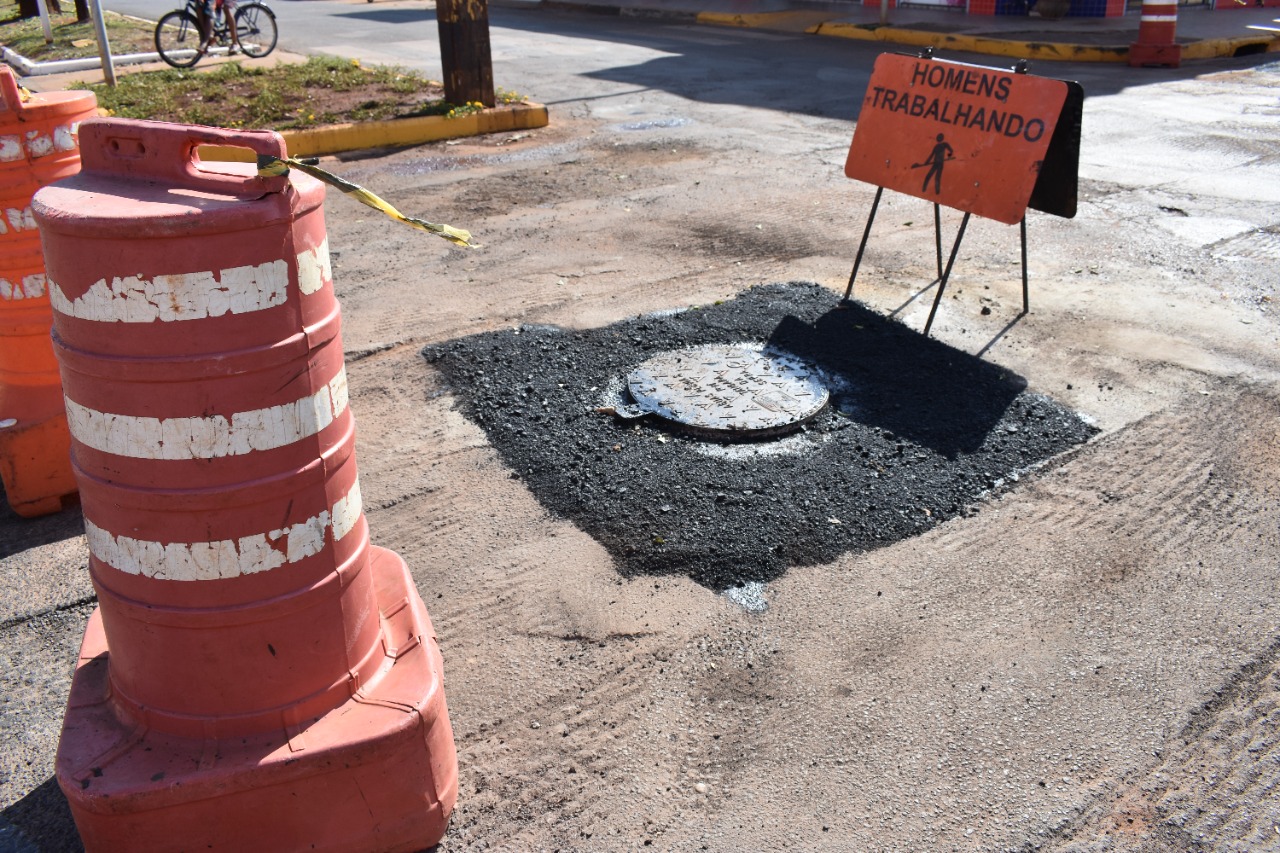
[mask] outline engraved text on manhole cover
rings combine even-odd
[[[664,353],[641,364],[627,377],[627,387],[639,408],[690,430],[720,436],[761,437],[793,430],[822,411],[830,396],[819,372],[792,355],[747,344],[698,346]]]

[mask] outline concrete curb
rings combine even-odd
[[[610,16],[660,19],[676,23],[691,23],[805,33],[917,47],[929,47],[1021,59],[1124,63],[1128,61],[1129,44],[1093,45],[1064,42],[1030,42],[975,35],[941,33],[932,31],[853,23],[831,19],[829,11],[806,9],[754,13],[708,12],[691,13],[684,11],[562,0],[496,0],[499,4],[516,8],[540,8]],[[1208,39],[1183,44],[1182,59],[1207,59],[1254,53],[1280,51],[1280,38],[1260,35],[1234,38]]]
[[[819,35],[884,42],[919,47],[927,47],[1023,59],[1047,59],[1098,62],[1127,62],[1129,45],[1092,46],[1069,43],[1046,43],[1011,41],[982,36],[960,35],[901,29],[893,27],[870,27],[838,22],[820,24],[815,33]]]
[[[702,13],[697,16],[698,23],[728,26],[751,27],[792,31],[802,27],[804,32],[818,35],[984,54],[1019,59],[1055,60],[1123,63],[1128,61],[1129,45],[1086,45],[1073,43],[1016,41],[983,36],[944,33],[828,20],[819,12],[799,11],[754,14]],[[1183,44],[1182,59],[1204,59],[1280,50],[1280,40],[1262,35],[1225,39],[1209,39]]]
[[[540,104],[526,103],[499,107],[454,118],[428,116],[280,131],[290,156],[301,157],[328,155],[387,147],[401,147],[492,133],[541,128],[549,124],[548,108]],[[253,162],[254,155],[246,149],[217,146],[208,146],[200,148],[200,157],[205,160],[222,161]]]
[[[1246,53],[1280,52],[1280,39],[1272,36],[1257,36],[1229,39],[1207,39],[1183,45],[1182,59],[1204,59],[1242,55]]]
[[[0,59],[24,77],[40,76],[102,69],[101,59],[97,57],[41,62],[34,62],[6,47],[0,47]],[[144,64],[162,61],[158,52],[147,53],[112,55],[112,61],[114,66]],[[226,55],[229,49],[225,47],[212,47],[209,52],[210,56]]]
[[[101,59],[97,57],[43,62],[34,62],[6,47],[0,47],[0,58],[22,76],[37,76],[100,69],[102,65]],[[118,65],[140,64],[160,61],[159,53],[142,53],[112,56],[113,64]]]

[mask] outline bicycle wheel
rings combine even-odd
[[[157,24],[154,37],[155,46],[162,60],[174,68],[188,68],[196,64],[200,57],[197,51],[201,38],[199,25],[196,18],[184,11],[175,10],[164,15]]]
[[[271,53],[276,46],[278,34],[274,13],[264,4],[257,2],[239,3],[234,15],[238,37],[245,55],[254,58],[263,57]]]

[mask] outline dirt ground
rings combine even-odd
[[[1135,215],[1135,209],[1197,211],[1194,198],[1086,179],[1076,220],[1031,216],[1031,314],[1022,318],[1016,229],[975,221],[932,332],[937,339],[1026,381],[1027,388],[1086,418],[1100,433],[965,512],[893,544],[786,570],[746,600],[681,575],[625,573],[603,544],[542,504],[460,405],[465,393],[424,357],[423,348],[532,323],[587,331],[655,312],[725,301],[756,285],[805,280],[841,294],[872,192],[839,176],[847,123],[804,116],[772,148],[713,143],[657,113],[624,118],[580,105],[553,114],[551,127],[326,163],[412,214],[470,229],[484,248],[465,251],[392,224],[334,194],[326,204],[371,539],[407,559],[439,634],[461,775],[459,804],[441,850],[1175,851],[1280,849],[1280,643],[1275,639],[1280,582],[1280,362],[1274,302],[1276,235],[1206,245],[1170,238],[1175,212]],[[72,848],[51,782],[51,753],[71,658],[89,610],[83,546],[67,513],[43,522],[0,562],[10,579],[39,560],[58,584],[58,609],[32,601],[5,629],[24,651],[7,662],[5,691],[26,690],[22,702],[5,701],[5,818],[41,850]],[[929,307],[933,260],[931,209],[919,200],[889,196],[854,295],[869,309],[919,331]],[[816,135],[831,145],[789,152]],[[16,672],[51,672],[24,686]]]
[[[362,463],[371,484],[375,540],[406,555],[430,603],[445,651],[464,785],[446,849],[1252,850],[1280,848],[1276,827],[1276,616],[1278,416],[1272,259],[1180,247],[1140,221],[1113,227],[1125,189],[1088,181],[1079,220],[1032,219],[1032,314],[1020,321],[1015,231],[985,224],[971,237],[934,334],[1027,378],[1030,386],[1091,418],[1104,434],[980,509],[894,546],[789,571],[766,587],[767,610],[750,609],[681,577],[623,577],[602,545],[540,505],[458,407],[454,389],[418,355],[422,345],[531,322],[588,329],[651,311],[716,302],[758,283],[809,277],[840,293],[870,193],[831,181],[827,163],[795,161],[783,173],[683,142],[678,132],[601,133],[599,125],[560,115],[550,130],[347,164],[351,178],[397,187],[396,202],[475,229],[485,250],[403,254],[415,237],[387,229],[338,263],[350,349],[371,353],[352,367],[353,405],[363,418]],[[919,330],[929,299],[911,299],[933,272],[927,206],[893,199],[857,297]],[[366,226],[335,210],[333,245],[355,245]]]

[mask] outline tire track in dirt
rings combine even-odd
[[[615,810],[618,790],[635,786],[645,773],[641,760],[644,732],[654,655],[638,641],[612,639],[607,643],[569,637],[533,643],[545,665],[557,667],[560,686],[513,709],[516,717],[480,722],[476,728],[456,730],[466,799],[455,818],[456,835],[452,834],[441,850],[453,849],[450,841],[459,841],[459,849],[482,849],[485,844],[501,849],[533,849],[546,843],[547,834],[575,849],[590,849],[592,836],[605,831]],[[514,834],[489,820],[498,811],[521,826]],[[521,744],[518,753],[511,745]]]
[[[1280,640],[1234,674],[1221,695],[1227,700],[1207,703],[1212,707],[1182,733],[1184,739],[1165,752],[1163,761],[1149,772],[1127,782],[1095,804],[1065,840],[1050,848],[1057,853],[1079,853],[1100,849],[1122,853],[1198,853],[1205,850],[1244,851],[1280,850],[1280,750],[1274,742],[1274,729],[1280,722],[1280,644]]]
[[[1095,534],[1111,540],[1132,539],[1140,553],[1131,559],[1140,571],[1180,567],[1206,585],[1220,582],[1247,551],[1252,559],[1280,566],[1280,543],[1276,539],[1277,474],[1280,470],[1280,404],[1255,388],[1217,395],[1212,403],[1190,417],[1186,408],[1155,415],[1091,447],[1088,461],[1118,461],[1157,445],[1151,463],[1136,469],[1117,496],[1104,491],[1098,508],[1106,520],[1093,525]],[[1052,836],[1048,848],[1063,853],[1105,850],[1121,853],[1173,853],[1214,850],[1280,850],[1280,756],[1272,736],[1280,718],[1280,641],[1278,637],[1213,688],[1187,717],[1181,731],[1168,737],[1154,767],[1109,783],[1078,818]],[[1077,498],[1067,517],[1096,497],[1056,476],[1033,488],[1061,508],[1063,496]],[[1084,485],[1111,479],[1115,465],[1091,466]],[[1103,572],[1103,579],[1116,584],[1123,579]]]
[[[1231,425],[1254,407],[1238,399],[1224,401],[1224,411],[1203,431],[1188,429],[1184,419],[1168,413],[1154,415],[1116,435],[1101,440],[1091,454],[1085,488],[1075,487],[1066,469],[1061,466],[1033,486],[1030,492],[1037,495],[1052,489],[1052,501],[1032,514],[1032,522],[1045,531],[1062,530],[1081,537],[1128,533],[1148,551],[1175,551],[1207,536],[1220,539],[1223,528],[1236,524],[1240,512],[1259,497],[1252,488],[1234,488],[1214,471],[1224,456],[1233,456]],[[1150,462],[1135,469],[1128,457],[1138,449],[1131,445],[1133,430],[1140,430],[1145,442],[1160,448]]]
[[[605,827],[614,809],[598,805],[611,789],[631,779],[626,753],[642,724],[653,643],[642,622],[569,599],[559,587],[583,567],[611,569],[593,542],[568,525],[550,518],[497,458],[478,428],[453,411],[447,395],[423,402],[421,393],[394,385],[433,371],[404,364],[397,353],[364,359],[354,368],[352,384],[363,389],[352,405],[376,407],[380,434],[366,436],[361,477],[387,479],[374,489],[400,498],[387,499],[369,515],[375,543],[396,549],[407,559],[427,600],[445,658],[446,691],[461,758],[463,797],[443,849],[460,849],[530,849],[539,836],[559,824],[572,844],[583,844],[596,827]],[[486,829],[482,818],[495,812],[530,830]],[[396,450],[404,443],[421,449],[408,460]],[[543,668],[553,668],[558,676],[549,690]],[[413,492],[426,481],[439,487],[429,492]],[[598,587],[615,579],[587,578]],[[547,748],[529,748],[542,739]]]

